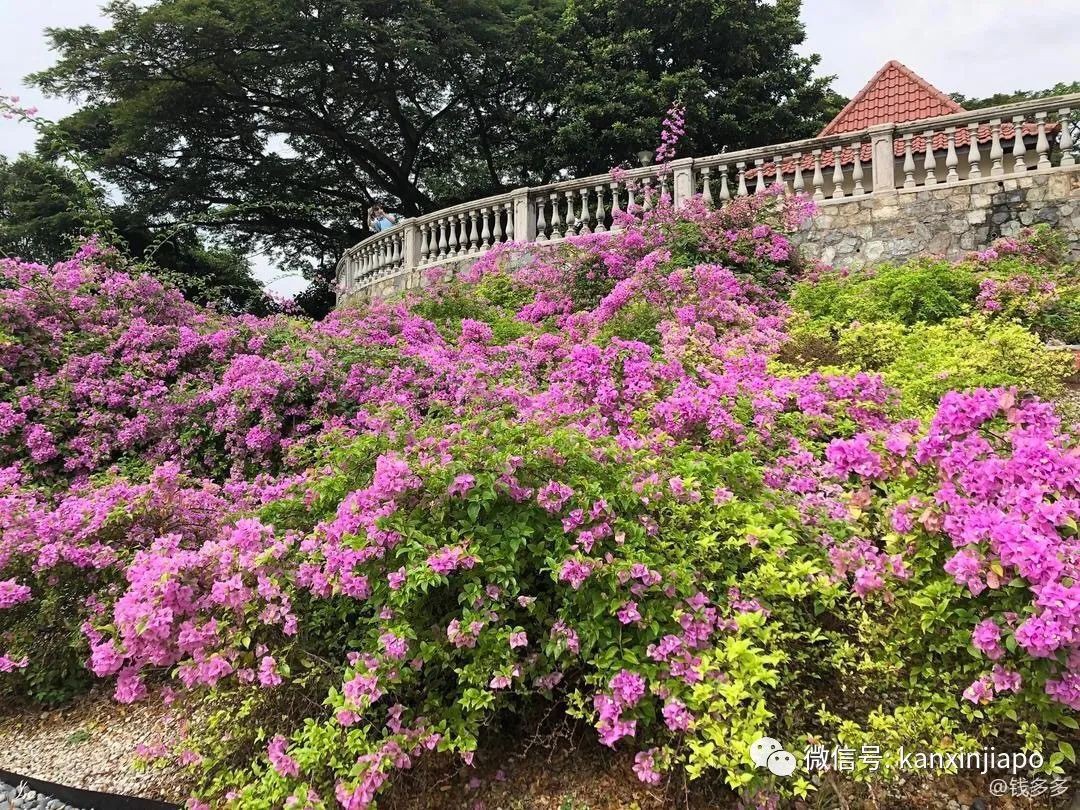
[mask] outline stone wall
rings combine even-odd
[[[1074,258],[1080,259],[1080,165],[1030,173],[1023,177],[970,181],[927,188],[901,189],[892,194],[877,193],[862,200],[847,199],[820,203],[819,211],[795,238],[804,256],[831,264],[855,268],[885,261],[900,261],[918,255],[939,255],[955,259],[970,251],[983,248],[1000,236],[1014,235],[1025,226],[1044,222],[1061,228],[1069,238]]]

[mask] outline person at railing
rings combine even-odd
[[[375,204],[370,207],[368,213],[368,225],[371,230],[376,233],[386,230],[392,227],[396,224],[396,217],[385,212],[381,204]]]

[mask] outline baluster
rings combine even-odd
[[[1046,132],[1045,120],[1047,116],[1047,112],[1040,112],[1036,114],[1038,130],[1038,134],[1036,146],[1036,150],[1038,158],[1036,167],[1040,170],[1051,168],[1051,162],[1049,156],[1049,144]]]
[[[439,232],[439,248],[438,259],[441,260],[448,256],[448,238],[447,219],[442,217],[438,220]]]
[[[755,194],[759,194],[765,192],[764,159],[760,158],[754,160],[755,166]]]
[[[540,196],[536,201],[537,217],[536,241],[547,241],[548,237],[547,235],[546,208],[546,199]]]
[[[634,208],[636,204],[635,200],[634,187],[631,180],[631,182],[627,184],[627,193],[628,197],[627,208],[627,212],[632,214],[635,213]]]
[[[402,260],[401,241],[400,234],[395,234],[391,239],[391,246],[390,250],[391,254],[391,267],[397,267]]]
[[[713,199],[710,184],[710,178],[711,170],[708,166],[701,169],[702,187],[702,198],[705,203],[710,205],[713,203]]]
[[[494,231],[493,240],[494,245],[500,244],[505,241],[512,241],[513,217],[513,207],[511,203],[504,203],[493,206]],[[503,224],[505,214],[506,228],[504,232]]]
[[[551,192],[550,197],[552,204],[552,217],[551,221],[552,231],[551,235],[552,239],[563,238],[565,234],[559,203],[559,195]]]
[[[505,241],[510,242],[515,241],[515,204],[512,200],[503,204],[503,210],[505,214]],[[526,198],[526,214],[528,212],[527,196]]]
[[[618,181],[613,181],[609,184],[612,194],[612,204],[611,211],[613,228],[617,227],[617,218],[622,212],[620,205],[620,190]]]
[[[719,167],[721,187],[720,190],[720,199],[725,202],[731,200],[731,195],[728,180],[728,165],[724,164]]]
[[[420,233],[419,262],[421,264],[425,263],[428,253],[428,247],[429,231],[427,223],[421,223],[419,227]]]
[[[437,257],[438,251],[438,237],[436,229],[437,222],[429,221],[427,224],[427,252],[425,256],[425,262],[431,262]]]
[[[862,181],[864,175],[861,157],[861,142],[857,141],[852,145],[853,155],[853,167],[852,171],[853,187],[853,196],[862,196],[865,192]]]
[[[804,193],[805,186],[802,167],[802,152],[797,152],[793,154],[794,166],[794,170],[793,189],[795,194],[800,194]]]
[[[607,231],[606,220],[605,202],[604,198],[605,194],[605,189],[603,185],[595,185],[594,190],[596,197],[596,203],[595,218],[596,222],[595,233],[602,233]]]
[[[774,178],[773,187],[779,185],[783,194],[787,195],[787,189],[786,182],[783,177],[783,156],[774,156],[773,161],[776,173]]]
[[[903,137],[905,142],[905,157],[903,167],[905,173],[904,188],[915,188],[916,182],[914,177],[915,167],[913,152],[913,133],[905,133]]]
[[[450,227],[450,248],[449,255],[455,256],[464,251],[465,243],[465,234],[461,215],[452,215],[449,217]]]
[[[642,193],[643,197],[643,211],[649,211],[653,209],[653,197],[652,182],[651,178],[646,177],[643,181],[643,189]]]
[[[832,147],[833,160],[832,185],[833,183],[832,199],[844,198],[842,160],[842,147],[839,145]]]
[[[738,177],[737,197],[748,196],[748,192],[746,180],[746,164],[743,160],[737,163]]]
[[[924,181],[924,185],[929,186],[937,185],[938,179],[936,173],[937,168],[936,157],[933,147],[933,131],[928,130],[923,133],[925,144],[924,167],[925,174]]]
[[[1013,167],[1013,173],[1027,171],[1027,166],[1025,161],[1026,147],[1023,132],[1024,116],[1016,116],[1013,118],[1014,128],[1014,139],[1012,153],[1014,160]]]
[[[1004,175],[1004,166],[1003,162],[1004,154],[1001,142],[1001,119],[994,119],[991,121],[992,143],[990,152],[991,166],[991,177],[997,177]]]
[[[816,200],[824,200],[824,181],[821,158],[822,153],[822,149],[815,149],[813,152],[814,170],[812,180],[814,190],[813,197]]]
[[[491,238],[490,217],[492,209],[486,206],[482,210],[482,223],[481,246],[481,250],[485,251],[490,247],[492,242]],[[496,219],[498,219],[498,213],[496,213]]]
[[[480,248],[480,241],[478,223],[478,211],[474,210],[469,213],[468,217],[470,222],[469,252],[478,252]]]
[[[589,198],[590,191],[589,187],[580,189],[581,201],[581,225],[580,234],[588,234],[592,233],[591,222],[592,217],[591,206]]]
[[[968,159],[968,172],[967,179],[981,179],[981,156],[978,141],[978,133],[979,125],[977,123],[968,125],[969,140]]]
[[[575,201],[576,193],[568,189],[565,194],[567,210],[566,217],[566,227],[565,236],[571,236],[576,233],[579,223],[577,215],[575,211]]]
[[[959,176],[957,171],[958,159],[955,147],[955,127],[946,127],[947,147],[947,154],[945,163],[947,170],[947,174],[945,182],[948,184],[959,182]]]
[[[1058,145],[1061,153],[1060,166],[1070,166],[1075,165],[1075,157],[1072,152],[1073,143],[1070,118],[1071,110],[1068,108],[1058,110],[1058,120],[1060,132],[1059,136]]]
[[[465,223],[460,213],[449,217],[451,228],[452,241],[451,248],[451,256],[458,255],[466,252],[467,248],[467,235]]]

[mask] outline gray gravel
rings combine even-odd
[[[142,769],[132,762],[138,745],[162,744],[171,748],[179,742],[180,721],[191,711],[177,704],[167,708],[156,692],[140,703],[125,705],[115,703],[106,688],[85,695],[66,707],[49,711],[29,707],[0,709],[0,768],[21,775],[75,788],[182,803],[189,794],[192,778],[174,765],[161,761]]]
[[[0,781],[0,810],[14,810],[18,808],[22,810],[80,810],[72,806],[33,791],[27,785],[11,786]],[[82,808],[81,810],[90,810],[89,808]]]

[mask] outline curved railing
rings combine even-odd
[[[360,293],[388,278],[416,276],[414,271],[479,256],[497,244],[510,241],[549,242],[580,234],[611,230],[620,212],[639,205],[647,210],[660,195],[669,194],[675,206],[699,193],[708,202],[721,202],[781,185],[785,192],[805,193],[824,203],[875,194],[894,193],[1074,166],[1077,162],[1077,114],[1080,110],[1080,94],[1070,94],[898,124],[887,123],[854,132],[671,162],[667,167],[651,166],[516,190],[447,208],[405,221],[366,239],[346,251],[336,266],[339,298]]]

